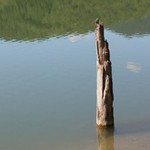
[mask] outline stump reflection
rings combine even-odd
[[[114,128],[112,127],[108,127],[104,128],[97,128],[97,132],[98,146],[98,150],[114,150]]]

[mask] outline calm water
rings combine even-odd
[[[71,0],[68,4],[68,0],[44,0],[40,1],[30,0],[0,0],[0,150],[98,150],[149,150],[150,136],[150,102],[149,98],[150,76],[149,58],[150,52],[150,17],[149,0],[121,1],[79,0]],[[100,16],[106,25],[105,36],[109,43],[112,65],[114,89],[114,107],[115,125],[114,129],[110,129],[96,130],[95,120],[96,104],[96,58],[94,26],[94,19]]]
[[[150,109],[149,90],[150,82],[149,78],[150,74],[149,63],[148,63],[150,52],[150,35],[136,36],[129,38],[119,34],[114,33],[109,30],[105,30],[105,36],[109,43],[110,47],[113,75],[114,87],[115,131],[107,133],[105,131],[97,135],[95,125],[96,91],[96,73],[95,40],[95,36],[93,32],[88,33],[84,35],[74,34],[58,38],[51,38],[43,41],[23,42],[9,42],[2,40],[0,42],[0,116],[0,150],[56,150],[60,149],[64,150],[68,149],[73,150],[106,150],[109,148],[105,145],[110,145],[109,149],[115,150],[126,149],[135,149],[148,150],[150,140]]]

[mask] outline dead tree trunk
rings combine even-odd
[[[113,96],[112,79],[112,75],[111,66],[110,55],[108,46],[108,42],[104,39],[104,28],[103,23],[100,23],[98,18],[96,21],[96,47],[97,65],[97,101],[96,118],[96,122],[97,126],[111,126],[114,124],[113,109]]]

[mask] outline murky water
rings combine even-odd
[[[108,7],[109,1],[102,1],[94,0],[89,2],[77,0],[69,2],[65,1],[47,1],[49,0],[38,1],[30,0],[30,2],[18,0],[0,0],[0,100],[0,150],[92,150],[149,150],[150,134],[150,102],[149,98],[150,76],[149,60],[150,36],[149,25],[149,0],[125,2],[115,1]],[[109,43],[113,73],[114,107],[115,127],[112,129],[96,129],[95,121],[96,103],[96,56],[94,26],[92,20],[96,18],[100,13],[108,28],[105,31],[105,37]]]

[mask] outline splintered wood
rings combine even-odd
[[[97,126],[113,126],[114,122],[113,111],[113,94],[112,77],[112,71],[111,67],[110,54],[109,50],[108,43],[104,38],[104,27],[103,23],[100,22],[98,18],[96,21],[96,45],[97,67],[97,101],[96,118],[96,122]]]

